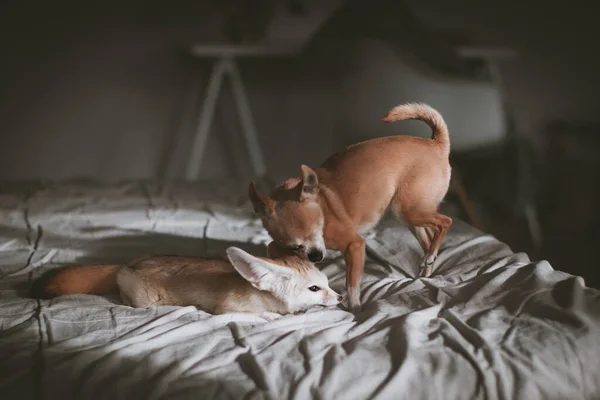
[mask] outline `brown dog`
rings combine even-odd
[[[425,256],[421,265],[421,276],[430,276],[442,239],[452,223],[452,219],[438,212],[438,207],[448,191],[451,174],[449,159],[450,145],[447,127],[442,117],[436,110],[425,104],[406,104],[393,108],[382,121],[386,122],[413,119],[425,121],[433,130],[432,139],[404,136],[382,137],[355,144],[332,156],[315,170],[303,165],[301,178],[292,178],[285,181],[268,196],[259,193],[253,181],[250,185],[249,194],[255,211],[261,218],[264,226],[278,246],[292,249],[300,256],[313,262],[321,261],[327,248],[343,252],[347,270],[348,305],[351,311],[357,311],[361,308],[359,288],[365,260],[365,242],[361,235],[377,224],[389,206],[396,216],[405,221],[425,252]]]

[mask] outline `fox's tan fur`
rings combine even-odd
[[[447,127],[441,115],[435,109],[423,104],[407,104],[393,108],[382,121],[389,122],[410,119],[423,120],[433,129],[432,139],[404,136],[382,137],[355,144],[332,156],[315,170],[303,165],[301,177],[286,180],[268,196],[259,193],[253,181],[248,191],[254,208],[277,245],[286,248],[293,248],[299,256],[319,262],[326,248],[343,252],[347,268],[347,285],[349,306],[354,311],[360,309],[359,286],[364,267],[365,243],[361,235],[378,223],[388,207],[400,218],[406,222],[424,250],[425,256],[421,266],[423,275],[429,276],[443,237],[452,223],[452,219],[438,212],[438,207],[448,191],[451,174],[449,161],[450,143]]]
[[[228,260],[193,257],[165,256],[142,256],[125,265],[95,265],[71,266],[52,273],[41,282],[37,289],[37,297],[51,298],[71,294],[119,294],[124,304],[136,307],[147,307],[163,305],[185,306],[194,305],[210,313],[217,314],[233,312],[261,313],[267,316],[303,311],[267,290],[261,290],[244,278]],[[313,264],[293,255],[289,255],[274,259],[258,257],[254,258],[282,267],[282,271],[287,270],[308,279],[317,271]],[[340,296],[327,287],[323,287],[325,302],[334,305],[341,300]]]

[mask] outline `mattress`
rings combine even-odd
[[[600,399],[600,295],[580,278],[556,270],[545,261],[533,261],[457,219],[444,241],[432,277],[415,279],[422,253],[418,244],[406,228],[387,218],[367,236],[368,258],[360,292],[364,310],[354,315],[340,308],[319,309],[269,322],[249,314],[212,315],[192,307],[130,308],[109,297],[76,294],[45,301],[29,298],[30,284],[45,271],[74,263],[121,263],[143,254],[218,255],[232,244],[262,255],[270,238],[254,215],[244,194],[246,184],[231,182],[163,185],[149,182],[125,182],[111,185],[83,182],[2,184],[0,188],[0,398],[5,399],[525,399]],[[345,268],[339,253],[331,252],[319,266],[328,276],[333,289],[344,294]]]

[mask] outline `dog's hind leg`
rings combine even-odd
[[[429,236],[429,232],[433,234],[429,248],[425,250],[425,256],[420,266],[421,270],[420,276],[429,277],[433,271],[433,265],[437,257],[441,243],[447,231],[453,223],[451,218],[437,212],[424,213],[412,210],[403,212],[403,218],[410,224],[418,228],[422,228],[425,235],[419,236]]]
[[[418,241],[424,253],[428,252],[431,246],[431,242],[432,238],[425,227],[409,225],[409,230]]]
[[[421,247],[423,251],[426,259],[430,254],[431,247],[435,236],[436,229],[428,226],[421,226],[413,225],[409,223],[408,228],[409,230],[417,240]],[[399,220],[407,222],[405,218],[403,218],[400,209],[398,202],[391,208]],[[420,267],[423,268],[423,263]]]

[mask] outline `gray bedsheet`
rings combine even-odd
[[[77,294],[43,302],[26,297],[29,285],[41,272],[70,263],[124,262],[140,254],[218,254],[232,244],[263,254],[268,237],[251,212],[244,195],[245,185],[207,184],[168,187],[155,184],[129,183],[106,186],[82,182],[55,184],[2,185],[0,195],[0,398],[4,399],[209,399],[213,398],[252,399],[596,399],[600,398],[600,292],[586,287],[582,279],[555,270],[546,262],[531,262],[524,254],[515,254],[505,245],[457,220],[446,238],[432,278],[413,280],[422,252],[406,228],[386,219],[368,240],[371,255],[361,289],[364,311],[355,316],[341,309],[319,310],[270,322],[244,314],[212,316],[193,307],[163,307],[136,309],[120,305],[116,299]],[[335,290],[344,291],[344,267],[337,253],[322,264]]]

